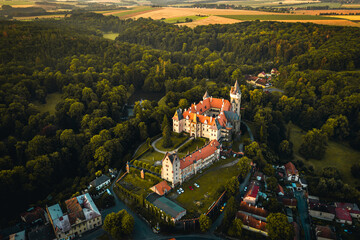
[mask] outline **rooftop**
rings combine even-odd
[[[237,211],[236,218],[237,218],[242,220],[243,224],[260,230],[265,231],[266,231],[266,223],[256,219],[255,218],[245,214],[238,212]]]
[[[30,224],[35,222],[40,219],[44,222],[46,221],[45,213],[44,209],[40,208],[39,206],[21,214],[21,219],[22,217],[23,221]]]
[[[255,181],[252,181],[250,184],[249,189],[245,195],[244,198],[249,197],[256,198],[259,191],[259,187]]]
[[[331,230],[329,226],[323,226],[317,225],[315,229],[316,236],[319,237],[325,238],[328,239],[336,239],[336,237],[335,233]]]
[[[56,205],[53,205],[49,207],[48,208],[49,213],[52,220],[58,219],[59,218],[63,216],[63,213],[59,204],[54,204]]]
[[[185,209],[165,197],[160,197],[153,202],[153,206],[154,205],[159,208],[167,214],[174,218],[175,218],[182,212],[186,211]]]
[[[286,174],[289,175],[289,174],[292,175],[298,175],[298,171],[295,166],[292,162],[289,162],[286,164],[285,165]]]
[[[212,140],[211,142],[194,152],[188,155],[180,160],[180,169],[184,169],[190,165],[201,159],[204,159],[215,153],[215,152],[218,148],[220,144],[217,140]]]
[[[9,236],[9,240],[25,240],[26,238],[25,234],[25,230],[23,230],[23,231],[15,233]]]
[[[243,201],[240,204],[240,210],[244,212],[250,213],[256,215],[266,218],[269,214],[265,209],[250,205]]]
[[[109,177],[105,175],[101,175],[101,176],[90,182],[90,185],[96,187],[97,187],[102,184],[111,179]]]
[[[50,224],[46,224],[48,225],[43,225],[38,227],[34,229],[28,233],[28,239],[31,240],[44,240],[55,239],[54,233],[52,228]]]
[[[338,219],[348,221],[352,221],[351,215],[350,214],[346,209],[337,207],[336,209],[335,207],[336,216]]]
[[[157,184],[150,188],[152,191],[153,189],[154,193],[156,188],[156,192],[160,195],[164,195],[165,193],[170,191],[171,189],[171,188],[167,183],[165,180]]]

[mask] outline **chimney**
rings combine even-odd
[[[210,102],[212,102],[212,95],[210,98]]]
[[[196,113],[199,114],[199,112]]]
[[[212,121],[212,116],[210,116],[210,124]]]
[[[199,102],[202,104],[203,104],[203,101]]]
[[[197,106],[195,105],[194,107],[196,111],[197,107]]]

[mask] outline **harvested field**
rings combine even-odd
[[[179,8],[168,7],[146,13],[136,15],[136,19],[141,17],[146,18],[159,19],[166,18],[164,19],[171,18],[184,17],[188,16],[201,15],[272,15],[277,13],[264,12],[245,10],[241,10],[219,9],[210,9],[188,8]]]
[[[335,20],[335,19],[331,17],[311,15],[294,15],[282,14],[278,14],[276,15],[224,15],[219,17],[223,17],[229,18],[246,21],[261,20],[271,21],[286,20],[295,20],[299,21],[306,20]]]
[[[340,16],[336,15],[334,15],[330,17],[339,18],[346,19],[352,21],[360,21],[360,15],[344,15]]]
[[[220,24],[231,24],[239,22],[243,22],[242,21],[234,19],[227,18],[216,16],[211,16],[209,17],[195,21],[186,23],[181,23],[176,25],[181,26],[187,26],[191,28],[193,28],[200,25]]]
[[[135,16],[139,14],[142,14],[155,11],[162,8],[143,7],[139,7],[129,10],[124,10],[110,11],[103,14],[104,15],[112,15],[117,16],[120,18],[130,18]]]
[[[42,18],[64,18],[65,16],[64,14],[61,14],[57,15],[46,15],[34,16],[18,17],[14,17],[14,19],[19,20],[32,20],[37,18],[41,19]]]

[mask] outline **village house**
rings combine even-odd
[[[265,221],[266,223],[266,219],[269,214],[268,211],[261,207],[254,206],[245,202],[246,201],[242,201],[240,204],[239,212],[253,217],[259,220]]]
[[[272,74],[270,75],[275,75],[276,76],[280,74],[280,72],[275,68],[273,68],[270,73]]]
[[[345,203],[335,202],[335,207],[343,208],[347,210],[351,216],[351,217],[355,218],[360,219],[360,211],[358,206],[356,205],[358,204],[352,203]]]
[[[283,198],[282,201],[284,206],[291,208],[296,208],[297,206],[297,200],[294,198]]]
[[[249,185],[248,191],[246,193],[243,199],[243,201],[244,201],[249,204],[256,205],[256,203],[258,199],[258,195],[260,187],[258,182],[254,181],[252,181]]]
[[[100,212],[96,206],[92,199],[88,193],[78,196],[65,201],[65,204],[68,212],[64,214],[59,204],[54,205],[46,208],[46,210],[53,228],[55,235],[57,239],[71,239],[75,237],[82,236],[82,234],[97,227],[102,225],[102,218]]]
[[[240,113],[241,97],[241,92],[237,81],[230,91],[230,103],[229,100],[210,97],[206,91],[202,101],[197,104],[192,104],[189,109],[181,110],[183,109],[177,109],[173,117],[173,131],[178,133],[182,132],[186,132],[195,138],[200,137],[204,137],[210,140],[223,140],[230,141],[232,138],[232,134],[240,134],[240,123],[241,117]]]
[[[103,174],[104,175],[102,175],[91,182],[90,183],[89,188],[94,187],[99,191],[101,189],[109,184],[110,184],[111,179],[107,176]]]
[[[285,169],[286,176],[286,180],[292,182],[297,182],[299,179],[299,175],[298,171],[295,166],[292,162],[288,162],[288,163],[284,165]]]
[[[323,226],[317,225],[315,229],[315,233],[316,237],[317,240],[334,240],[336,239],[336,235],[331,229],[329,226]]]
[[[177,153],[166,153],[162,161],[161,178],[170,182],[171,182],[173,187],[178,184],[181,184],[203,169],[213,164],[214,162],[219,160],[221,144],[217,140],[213,140],[201,148],[190,154],[181,159],[179,158]]]
[[[251,231],[260,233],[263,235],[267,236],[266,222],[262,221],[263,220],[258,220],[253,217],[240,212],[237,212],[235,217],[241,220],[243,224],[243,228],[248,230]]]
[[[163,181],[159,183],[150,188],[152,191],[161,196],[165,195],[168,192],[172,189],[167,183],[166,181]]]
[[[338,208],[335,208],[336,218],[336,222],[346,224],[344,223],[351,225],[352,225],[352,219],[350,213],[345,209],[340,207],[336,207]]]
[[[28,209],[26,212],[25,212],[21,214],[21,218],[26,224],[30,225],[34,225],[39,223],[44,224],[48,222],[49,221],[46,213],[43,208],[37,207],[33,208]]]
[[[23,230],[23,231],[12,234],[9,236],[9,240],[26,240],[25,230]]]
[[[328,221],[333,221],[335,218],[335,208],[326,204],[320,202],[318,198],[311,196],[309,196],[308,199],[308,205],[309,215],[315,218],[316,218]]]

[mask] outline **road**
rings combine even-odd
[[[301,224],[305,234],[305,240],[311,240],[311,230],[309,216],[308,212],[308,208],[306,200],[302,191],[295,191],[295,196],[298,202],[297,204],[298,210],[298,212],[300,216]]]
[[[156,143],[161,139],[163,138],[161,137],[159,138],[152,143],[152,146],[154,149],[156,151],[163,154],[166,154],[166,151],[162,151],[157,148],[156,147]],[[183,143],[177,148],[173,150],[171,150],[171,152],[176,151],[178,151],[178,149],[188,142],[192,140],[195,137],[191,137]]]

